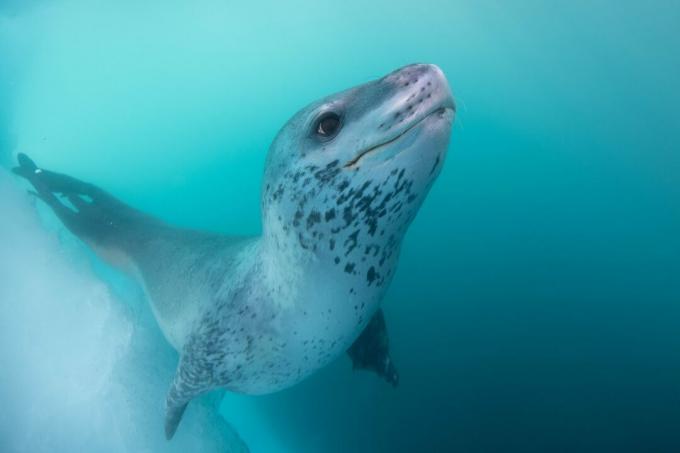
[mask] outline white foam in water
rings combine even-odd
[[[43,217],[51,224],[46,228],[30,198],[4,170],[0,170],[0,404],[0,452],[7,452],[182,452],[213,452],[246,451],[245,446],[217,412],[218,394],[196,400],[190,405],[175,438],[170,442],[165,440],[163,427],[165,394],[174,371],[177,355],[163,342],[146,310],[133,308],[116,299],[109,286],[97,277],[79,244],[66,233],[59,234],[56,220],[49,213]]]

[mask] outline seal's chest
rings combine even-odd
[[[264,394],[274,392],[296,384],[345,353],[363,330],[378,306],[378,298],[363,301],[346,298],[342,304],[330,298],[326,298],[314,307],[302,308],[299,313],[289,313],[273,321],[268,329],[258,328],[258,336],[251,338],[252,343],[248,347],[249,352],[243,368],[238,371],[239,379],[233,381],[229,387],[233,390],[251,394]],[[263,331],[273,332],[273,335],[262,335]]]

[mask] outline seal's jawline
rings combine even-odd
[[[421,123],[426,119],[435,114],[439,113],[443,113],[449,108],[445,107],[441,107],[435,110],[434,110],[413,123],[406,129],[398,134],[394,137],[386,141],[373,146],[366,149],[357,154],[357,156],[352,159],[345,164],[343,168],[350,168],[357,164],[363,157],[375,151],[380,148],[393,143],[405,135],[414,128]]]

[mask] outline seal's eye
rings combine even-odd
[[[316,131],[317,135],[326,138],[330,138],[336,135],[340,129],[341,125],[341,121],[340,116],[333,112],[328,112],[321,116],[317,122]]]

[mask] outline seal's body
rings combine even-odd
[[[270,393],[293,385],[348,350],[357,367],[372,369],[396,385],[397,376],[388,354],[385,324],[378,306],[395,271],[401,239],[443,165],[455,109],[443,72],[431,65],[411,65],[394,72],[381,79],[323,99],[298,112],[282,129],[269,150],[262,190],[263,235],[258,238],[241,238],[175,228],[123,204],[97,187],[67,176],[40,169],[23,154],[15,171],[28,179],[69,229],[109,260],[127,264],[145,287],[160,327],[171,344],[180,352],[180,362],[167,399],[166,435],[172,437],[189,400],[202,393],[219,387],[248,394]]]

